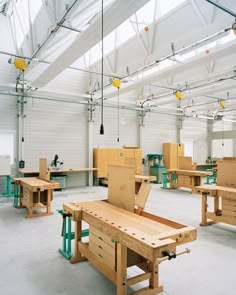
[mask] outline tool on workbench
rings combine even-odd
[[[61,162],[57,159],[59,159],[59,156],[57,154],[53,157],[55,158],[51,161],[51,165],[52,169],[59,169],[58,165],[61,165],[59,166],[63,165],[63,162]]]

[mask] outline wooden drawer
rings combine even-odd
[[[236,201],[224,199],[222,199],[222,213],[224,216],[228,216],[233,218],[235,217],[236,219]]]
[[[96,229],[96,228],[90,225],[89,230],[89,232],[98,237],[100,241],[102,241],[109,245],[110,247],[115,248],[116,244],[115,246],[115,241],[113,241],[110,237]]]
[[[115,270],[116,265],[115,260],[116,262],[116,245],[110,238],[93,227],[90,226],[89,233],[89,249],[101,259],[103,263],[107,264],[108,266],[114,270]]]
[[[105,263],[111,268],[114,270],[115,270],[115,248],[111,247],[103,241],[101,240],[96,236],[91,233],[89,235],[89,249],[94,253]]]

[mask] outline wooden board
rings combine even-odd
[[[64,168],[62,169],[55,170],[51,169],[49,170],[51,174],[55,173],[59,173],[74,172],[82,172],[91,171],[95,171],[98,169],[96,168]],[[39,174],[39,170],[35,169],[19,169],[19,172],[23,174]]]
[[[30,191],[34,192],[41,191],[45,190],[50,189],[60,188],[60,184],[56,182],[51,182],[53,181],[48,182],[34,177],[28,177],[26,178],[14,178],[13,181],[15,181],[15,182],[23,187],[27,188]]]
[[[235,174],[236,168],[236,161],[234,160],[222,160],[217,162],[217,185],[231,187],[236,187],[236,172]]]
[[[202,171],[192,170],[188,170],[172,169],[168,169],[167,172],[169,173],[173,173],[179,175],[197,176],[201,176],[202,177],[210,175],[212,175],[212,172]]]
[[[42,180],[49,181],[50,179],[50,175],[49,170],[47,164],[47,160],[46,158],[42,158],[40,159],[39,160],[39,178]]]
[[[131,166],[109,165],[108,170],[108,202],[111,204],[129,211],[134,212],[135,198],[135,167]]]
[[[193,170],[193,168],[192,157],[184,157],[180,156],[179,159],[179,169],[184,170]]]
[[[136,200],[136,204],[140,209],[144,209],[145,207],[146,202],[149,195],[151,189],[151,185],[148,183],[142,183],[142,184],[137,195]]]

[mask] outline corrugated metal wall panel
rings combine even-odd
[[[2,132],[6,132],[10,131],[15,133],[15,138],[16,136],[17,132],[17,121],[16,102],[16,98],[8,96],[0,95],[0,133]],[[6,191],[6,177],[0,177],[0,194]],[[11,172],[13,176],[16,174],[16,161],[15,163],[12,167]]]
[[[39,158],[48,158],[48,166],[54,158],[55,154],[59,155],[59,160],[63,162],[65,168],[69,168],[88,167],[88,156],[87,141],[88,143],[87,116],[86,107],[82,105],[48,101],[44,101],[35,99],[27,104],[27,116],[25,120],[25,158],[26,168],[38,168],[39,162]],[[87,184],[87,175],[85,171],[75,175],[70,174],[68,178],[69,186],[75,185],[79,186]],[[76,177],[79,181],[70,181]]]
[[[209,155],[208,154],[208,141],[207,124],[206,120],[202,120],[191,118],[186,118],[183,122],[183,127],[181,130],[181,141],[192,141],[193,143],[193,160],[199,163],[205,163],[206,160]]]
[[[120,118],[119,123],[120,121],[119,128],[120,129],[119,136],[119,142],[117,141],[118,135],[118,110],[115,108],[104,108],[104,135],[100,135],[101,113],[101,109],[97,107],[94,117],[94,147],[122,147],[126,144],[135,145],[139,145],[138,128],[138,121],[136,115],[136,111],[124,110],[120,110]]]
[[[143,155],[145,156],[150,153],[158,153],[163,154],[163,149],[162,147],[164,142],[176,142],[177,138],[176,133],[177,128],[176,121],[176,117],[168,115],[155,113],[148,113],[144,119],[144,125],[142,133],[143,135],[142,141],[143,147]]]

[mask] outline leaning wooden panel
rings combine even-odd
[[[108,202],[111,204],[116,206],[133,212],[134,211],[135,199],[135,167],[131,166],[110,165],[108,168]]]
[[[236,172],[235,174],[236,168],[236,161],[232,160],[223,160],[217,162],[217,185],[224,186],[232,187],[236,187]]]

